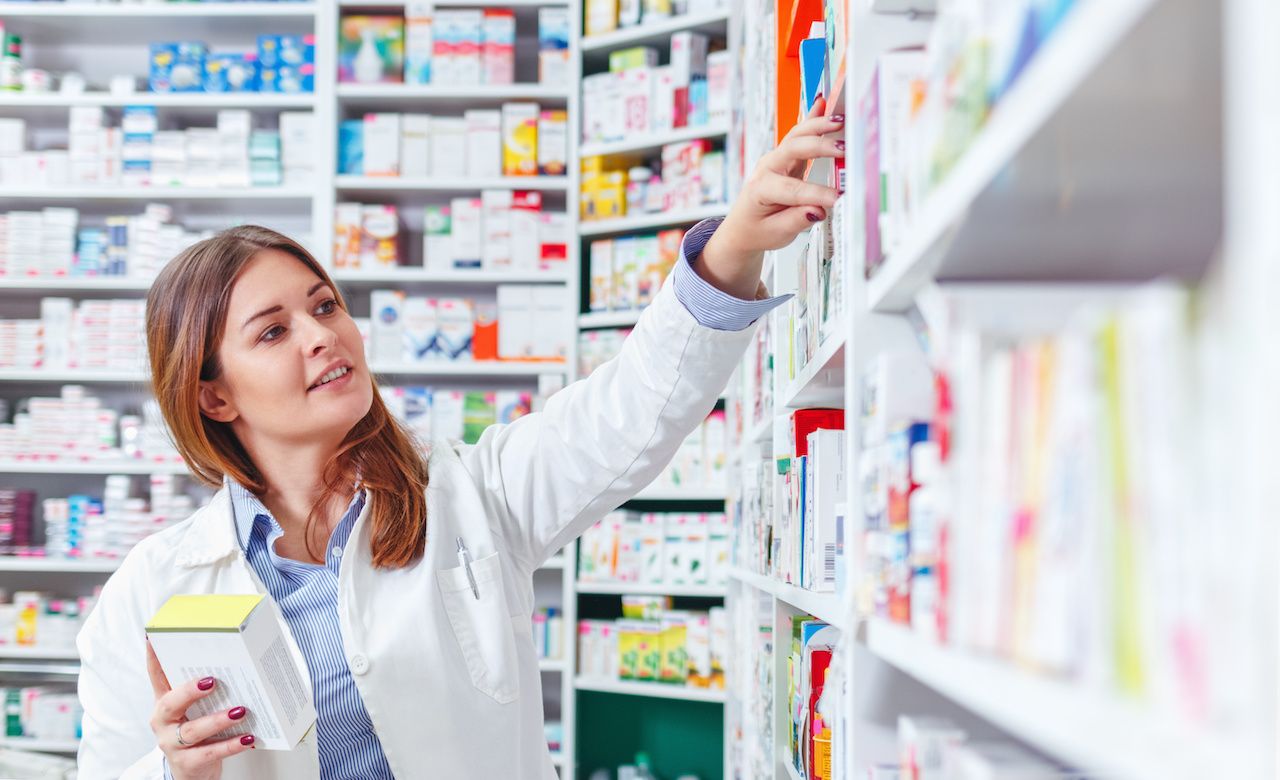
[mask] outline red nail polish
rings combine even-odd
[[[845,141],[841,140],[836,140],[835,145],[836,149],[842,151],[845,149],[846,145]]]
[[[843,123],[845,120],[845,116],[842,114],[835,114],[830,117],[831,120],[838,123]]]
[[[806,214],[806,218],[811,222],[815,223],[821,220],[822,218],[820,215],[810,212]]]
[[[211,677],[207,677],[198,681],[197,686],[200,691],[207,691],[213,688],[215,684],[215,678]]]
[[[247,712],[246,708],[242,706],[238,706],[228,711],[228,717],[233,720],[238,720],[244,717]]]
[[[240,738],[241,745],[250,746],[254,745],[255,739],[253,735],[245,735]]]

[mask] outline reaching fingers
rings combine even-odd
[[[755,192],[760,201],[765,204],[788,206],[813,206],[815,212],[833,207],[839,195],[835,189],[796,178],[775,173],[767,173],[760,177]]]
[[[772,230],[791,236],[797,235],[807,230],[826,216],[826,212],[820,208],[812,206],[795,206],[767,217],[765,221]]]
[[[784,175],[795,176],[803,169],[804,164],[810,160],[827,157],[842,157],[846,154],[844,138],[807,135],[800,136],[788,136],[771,154],[769,169]]]

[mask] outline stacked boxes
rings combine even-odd
[[[623,597],[624,615],[630,613],[644,616],[613,621],[585,620],[578,623],[578,675],[587,680],[621,680],[704,688],[724,689],[725,656],[728,650],[727,618],[723,607],[714,607],[707,612],[671,610],[667,597]]]
[[[476,177],[565,175],[567,163],[567,113],[562,110],[542,110],[536,103],[509,103],[499,110],[479,109],[467,110],[462,117],[437,116],[422,114],[368,113],[362,118],[341,122],[339,137],[339,173],[349,175],[418,177]]]
[[[181,459],[174,449],[154,399],[144,404],[144,416],[124,415],[104,406],[101,399],[88,394],[80,386],[64,386],[58,398],[27,398],[25,410],[15,413],[12,423],[0,424],[0,460],[85,462],[96,461],[144,460],[160,464],[181,464]]]
[[[532,396],[529,392],[512,390],[486,391],[466,391],[416,386],[391,386],[380,388],[381,396],[391,412],[424,444],[434,439],[459,440],[474,444],[488,426],[495,424],[509,424],[532,411]]]
[[[196,41],[163,42],[151,44],[148,84],[150,91],[158,93],[188,92],[258,92],[301,93],[314,91],[315,52],[315,35],[268,35],[259,36],[256,51],[247,53],[210,53],[204,43]]]
[[[617,311],[641,308],[651,303],[677,261],[685,232],[677,228],[653,234],[592,241],[589,251],[589,270],[590,274],[589,307],[591,311]]]
[[[679,209],[695,208],[704,204],[724,203],[726,199],[726,173],[724,152],[711,150],[709,142],[704,139],[665,145],[662,149],[660,158],[647,164],[624,169],[609,169],[603,157],[585,157],[581,163],[580,216],[585,221],[616,218],[638,213],[653,213]]]
[[[36,211],[16,211],[0,215],[0,275],[67,275],[71,270],[75,255],[76,230],[79,216],[77,210],[51,207]]]
[[[729,523],[724,513],[641,513],[620,511],[611,513],[586,532],[581,540],[578,578],[585,582],[620,582],[647,585],[724,585],[729,577]]]
[[[13,554],[17,549],[30,547],[32,543],[33,511],[36,498],[35,490],[0,489],[0,554]]]

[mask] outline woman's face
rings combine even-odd
[[[371,408],[373,389],[364,354],[362,338],[351,316],[339,306],[334,291],[297,258],[278,250],[262,250],[247,264],[232,288],[226,323],[218,353],[222,371],[218,379],[202,383],[201,406],[206,416],[231,424],[242,442],[310,443],[328,438],[336,445]]]

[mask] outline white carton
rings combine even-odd
[[[482,267],[482,199],[468,197],[451,199],[451,242],[454,260],[455,269],[478,269]]]
[[[212,675],[218,682],[211,694],[198,700],[187,712],[190,718],[221,712],[242,702],[249,703],[247,716],[220,736],[254,734],[256,749],[290,750],[298,745],[317,720],[312,703],[303,693],[306,688],[298,663],[289,650],[280,619],[265,595],[173,595],[156,613],[146,627],[148,638],[168,679],[175,684]]]
[[[412,363],[429,361],[439,357],[439,324],[436,299],[419,296],[407,296],[403,303],[403,349],[404,359]]]
[[[502,171],[502,113],[497,110],[469,110],[464,113],[466,144],[466,172],[468,176],[479,177],[499,177]]]
[[[431,122],[431,140],[430,159],[432,163],[432,175],[441,178],[468,176],[468,126],[465,118],[433,116]]]
[[[398,176],[400,172],[400,153],[401,115],[396,113],[367,113],[364,118],[363,146],[364,150],[364,175],[369,176]]]
[[[430,175],[430,136],[432,119],[430,115],[422,114],[403,114],[401,123],[400,175],[405,178],[424,178]]]
[[[482,268],[487,271],[506,271],[512,268],[512,247],[511,218],[513,203],[513,191],[505,190],[482,190]]]
[[[402,290],[373,290],[370,297],[371,343],[371,361],[400,362],[403,358],[403,310],[405,295]]]
[[[533,353],[534,314],[533,287],[526,285],[499,285],[497,289],[499,357],[505,360],[530,358]]]

